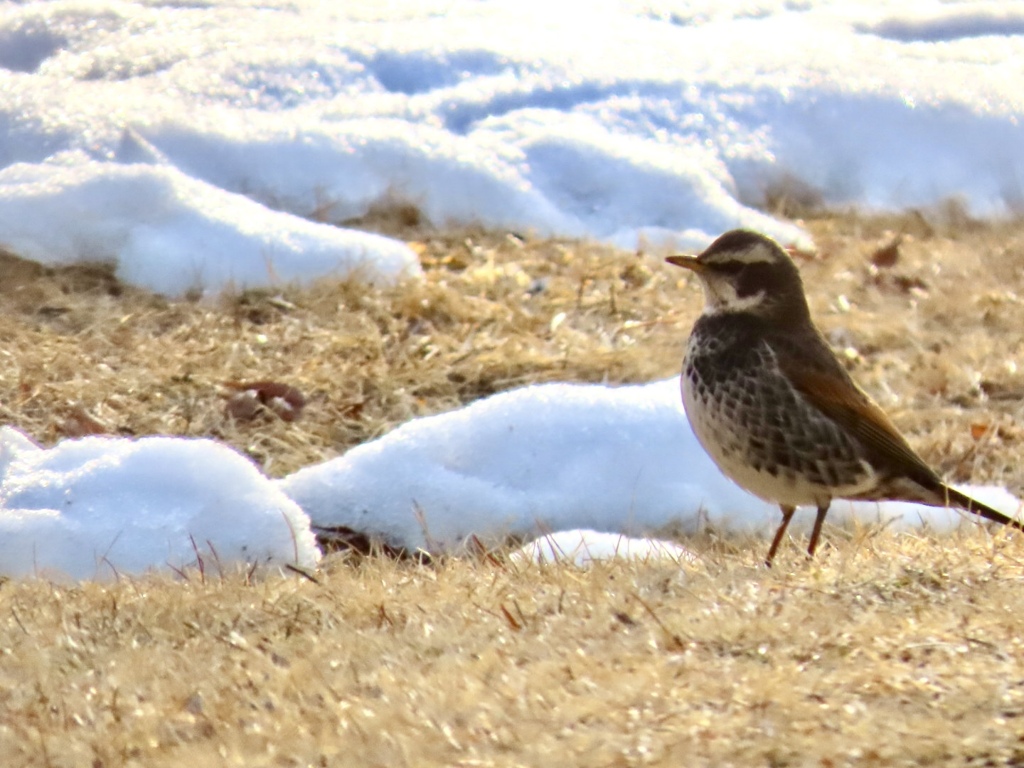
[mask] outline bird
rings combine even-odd
[[[671,255],[666,260],[697,275],[706,303],[689,336],[682,366],[681,389],[684,408],[700,444],[727,477],[758,497],[779,506],[783,516],[764,561],[770,568],[797,506],[812,505],[818,509],[806,553],[813,559],[832,499],[910,501],[938,507],[956,507],[1022,531],[1022,523],[946,484],[909,444],[882,409],[855,382],[813,322],[799,270],[787,252],[769,236],[739,228],[721,235],[699,255]]]

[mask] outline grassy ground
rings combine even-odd
[[[829,544],[811,565],[789,546],[770,573],[759,566],[765,542],[704,537],[686,543],[700,555],[693,565],[618,563],[590,568],[516,566],[504,554],[421,565],[335,555],[313,582],[295,576],[248,584],[242,576],[147,577],[109,585],[9,582],[0,586],[0,748],[4,765],[105,766],[127,765],[597,765],[1024,765],[1024,662],[1020,626],[1024,548],[1015,536],[971,526],[952,538],[897,536],[878,530],[826,531]],[[83,433],[208,435],[232,443],[275,476],[335,455],[406,420],[536,380],[642,381],[675,373],[687,330],[701,305],[698,288],[654,256],[490,233],[406,230],[427,269],[425,282],[382,291],[332,283],[301,291],[250,292],[207,302],[169,301],[121,286],[103,267],[46,270],[4,256],[0,264],[0,416],[44,443]],[[829,217],[806,221],[821,250],[799,257],[816,317],[859,379],[886,407],[923,455],[951,479],[1001,483],[1024,491],[1021,348],[1024,337],[1024,225],[973,223],[953,211],[941,216]],[[295,422],[262,411],[238,420],[226,408],[239,384],[269,380],[300,388],[308,404]]]

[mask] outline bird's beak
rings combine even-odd
[[[697,256],[687,255],[673,255],[666,258],[666,262],[690,270],[699,274],[703,269],[704,265],[699,261]]]

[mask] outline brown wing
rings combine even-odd
[[[881,467],[891,467],[894,475],[904,474],[926,486],[941,482],[934,471],[917,455],[883,411],[844,374],[839,375],[820,370],[783,369],[790,381],[809,403],[857,438],[866,450],[868,461]]]
[[[916,454],[879,406],[860,390],[829,350],[827,355],[816,355],[811,359],[793,360],[786,366],[784,358],[779,358],[780,367],[806,401],[854,435],[866,449],[868,460],[880,467],[890,467],[892,476],[904,475],[928,490],[936,492],[939,499],[990,520],[1024,530],[1024,524],[944,484],[935,472]],[[818,343],[823,351],[829,349],[823,340],[816,338],[809,342],[812,348]]]

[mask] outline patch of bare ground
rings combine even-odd
[[[771,572],[759,565],[765,542],[705,534],[686,542],[700,557],[695,564],[613,563],[586,569],[516,566],[504,552],[421,565],[382,558],[329,557],[315,582],[297,576],[250,583],[241,575],[152,576],[106,584],[62,585],[30,580],[0,584],[0,751],[5,765],[488,766],[538,765],[837,766],[949,765],[1004,766],[1024,764],[1024,660],[1019,617],[1024,615],[1024,548],[1012,533],[971,526],[951,537],[899,535],[875,529],[829,531],[828,544],[812,564],[788,546]],[[45,444],[87,432],[208,436],[233,444],[275,476],[336,455],[415,416],[439,412],[499,391],[541,380],[636,382],[673,375],[701,301],[699,288],[654,255],[498,233],[425,231],[410,230],[426,279],[387,290],[335,282],[240,293],[214,301],[167,300],[123,285],[102,265],[53,270],[0,256],[0,417]],[[798,256],[816,318],[853,371],[928,460],[955,481],[996,482],[1023,491],[1024,223],[976,223],[952,207],[944,215],[816,215],[806,221],[820,251]],[[261,403],[244,413],[228,406],[241,384],[281,383],[302,391],[306,406],[290,421]]]

